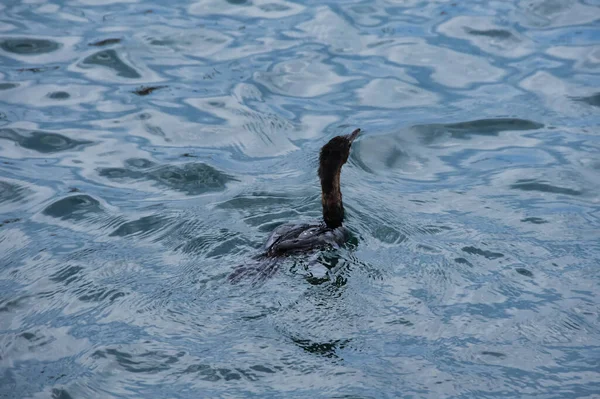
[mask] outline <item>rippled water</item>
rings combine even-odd
[[[215,0],[161,2],[128,0],[4,0],[0,6],[0,398],[204,398],[231,397],[392,398],[492,397],[581,398],[600,397],[600,194],[600,3],[596,0],[452,1],[392,0],[359,1]],[[281,222],[317,219],[320,211],[316,152],[329,138],[358,127],[365,130],[342,173],[343,193],[354,244],[338,251],[284,259],[267,281],[231,283],[227,277],[256,254],[270,231]]]

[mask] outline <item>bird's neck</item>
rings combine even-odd
[[[325,222],[328,227],[334,229],[341,226],[344,218],[344,210],[342,200],[342,195],[340,189],[340,177],[341,167],[328,171],[322,171],[320,174],[322,193],[322,197],[323,217]]]

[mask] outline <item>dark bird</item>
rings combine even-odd
[[[320,153],[318,174],[321,184],[321,198],[323,213],[323,220],[314,223],[286,224],[279,226],[271,233],[264,246],[264,251],[256,259],[263,260],[277,258],[285,255],[329,247],[339,247],[346,241],[348,233],[343,225],[344,213],[340,183],[341,169],[348,159],[352,143],[360,133],[361,129],[356,129],[351,134],[335,137],[322,147]],[[263,269],[260,265],[253,267],[244,266],[235,271],[229,279],[238,280],[241,274],[273,274],[267,270],[274,270],[274,262],[269,261]]]

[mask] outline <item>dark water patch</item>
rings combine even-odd
[[[150,172],[150,176],[159,183],[174,190],[180,191],[190,195],[196,195],[208,192],[221,190],[225,188],[226,183],[236,180],[232,177],[220,171],[209,165],[202,163],[189,163],[182,166],[169,165],[161,167]]]
[[[226,368],[219,368],[218,370],[221,375],[222,375],[224,380],[227,381],[233,381],[242,379],[240,374],[235,372],[234,370]]]
[[[490,351],[482,351],[481,354],[486,356],[490,356],[501,359],[506,358],[506,355],[502,353],[498,352]]]
[[[33,333],[28,332],[24,332],[19,336],[29,341],[34,341],[38,339],[36,335]]]
[[[161,242],[163,239],[172,240],[175,251],[180,251],[186,254],[191,254],[197,256],[206,254],[212,251],[217,247],[233,239],[237,239],[240,234],[218,226],[213,226],[216,228],[210,233],[206,235],[206,227],[205,223],[200,223],[196,220],[190,220],[177,226],[171,231],[166,233],[166,237],[161,237]],[[244,248],[251,244],[244,241]],[[178,237],[173,241],[174,236]]]
[[[98,287],[86,285],[86,286],[79,289],[74,292],[78,295],[78,299],[83,302],[100,302],[108,300],[108,302],[112,302],[119,298],[124,297],[126,294],[122,292],[115,289],[110,289],[106,287]]]
[[[59,66],[53,66],[49,67],[36,67],[20,68],[16,70],[19,72],[25,72],[40,73],[45,72],[51,70],[56,70],[60,68]]]
[[[22,55],[35,55],[49,53],[57,50],[62,46],[61,44],[50,40],[27,38],[10,38],[6,39],[0,39],[0,48],[7,52]]]
[[[158,126],[147,123],[144,125],[144,129],[149,133],[156,136],[164,138],[165,141],[169,142],[170,140],[167,136],[162,128]]]
[[[469,28],[464,28],[467,33],[476,36],[483,36],[493,38],[504,39],[508,39],[514,36],[510,31],[499,29],[480,30]]]
[[[153,181],[157,184],[173,190],[183,192],[189,195],[196,195],[225,189],[226,183],[237,180],[209,165],[202,163],[190,163],[182,165],[168,165],[157,167],[150,161],[142,159],[132,159],[125,162],[131,168],[102,168],[97,170],[100,176],[113,180],[136,180],[141,179]]]
[[[391,244],[402,242],[406,241],[407,237],[403,234],[397,230],[389,226],[385,225],[378,225],[372,230],[372,234],[374,238],[384,243]]]
[[[298,346],[308,353],[314,354],[322,356],[329,358],[336,358],[338,357],[336,353],[337,350],[345,348],[349,342],[348,340],[335,340],[321,343],[303,339],[292,338],[292,341]]]
[[[600,107],[600,93],[596,93],[596,94],[586,97],[577,97],[573,100],[585,103],[592,106],[599,107]]]
[[[228,275],[227,280],[232,284],[247,283],[255,286],[265,282],[277,273],[282,264],[281,259],[275,258],[258,257],[246,261],[240,265],[235,266],[230,274]]]
[[[292,210],[284,210],[284,211],[265,214],[261,214],[244,218],[244,222],[249,225],[259,227],[259,230],[264,231],[258,226],[263,226],[266,224],[270,226],[274,220],[292,220],[297,217],[297,213]]]
[[[73,397],[64,389],[54,388],[52,389],[51,398],[54,399],[73,399]]]
[[[456,258],[455,257],[454,261],[459,264],[463,264],[468,266],[471,267],[473,266],[467,259],[460,257]]]
[[[229,4],[236,5],[243,5],[248,3],[248,1],[246,0],[226,0]]]
[[[54,274],[50,276],[50,280],[56,282],[63,283],[64,285],[68,285],[76,281],[80,280],[82,276],[81,276],[80,272],[84,269],[80,266],[66,266]]]
[[[162,229],[171,222],[171,219],[159,216],[152,215],[143,217],[137,220],[124,223],[108,236],[116,236],[123,237],[133,235],[140,235],[144,236]]]
[[[527,218],[521,219],[520,221],[525,223],[542,224],[548,223],[549,222],[541,218],[535,217],[529,217]]]
[[[139,169],[147,169],[156,165],[155,163],[149,160],[142,158],[130,158],[125,161],[126,166]]]
[[[418,125],[414,127],[422,136],[425,143],[429,144],[448,134],[453,138],[460,139],[469,139],[471,135],[492,136],[496,136],[503,131],[519,131],[536,130],[544,127],[544,125],[536,122],[522,119],[510,118],[493,118],[491,119],[485,119],[449,124]]]
[[[387,155],[384,161],[385,166],[389,168],[392,168],[402,160],[405,159],[409,159],[410,155],[405,151],[400,150],[398,147],[393,147]]]
[[[113,180],[123,180],[132,179],[130,180],[142,179],[146,177],[146,174],[138,171],[124,168],[99,168],[98,171],[99,176],[107,178]]]
[[[276,372],[271,369],[260,365],[245,368],[237,367],[233,369],[221,367],[219,369],[206,364],[194,364],[187,367],[181,374],[197,374],[200,380],[215,382],[220,380],[229,381],[241,380],[243,377],[250,381],[257,381],[265,374],[271,374]]]
[[[73,149],[93,143],[91,141],[75,140],[60,134],[41,131],[34,131],[23,129],[17,129],[5,128],[0,130],[0,139],[7,139],[18,143],[21,147],[43,153],[54,153]]]
[[[175,44],[176,44],[176,42],[172,40],[166,39],[153,39],[149,41],[150,44],[156,46],[171,46]]]
[[[545,126],[539,123],[527,120],[510,118],[500,118],[496,119],[485,119],[444,125],[451,132],[453,137],[460,138],[464,138],[471,134],[478,135],[496,135],[503,131],[513,131],[536,130]]]
[[[543,127],[544,125],[536,122],[522,119],[508,118],[491,118],[489,119],[485,119],[454,123],[443,125],[449,129],[489,133],[494,133],[511,130],[535,130]]]
[[[385,324],[392,325],[403,325],[409,327],[410,327],[414,326],[414,323],[404,318],[401,317],[394,320],[386,322]]]
[[[66,197],[59,200],[46,207],[43,211],[45,215],[65,220],[72,219],[78,220],[86,217],[91,214],[104,212],[100,205],[99,201],[87,195],[81,194]]]
[[[12,219],[6,219],[1,222],[0,223],[0,227],[2,227],[9,224],[16,223],[22,220],[19,218],[14,218]]]
[[[131,92],[139,96],[144,96],[148,95],[157,90],[159,90],[167,87],[169,86],[142,86]]]
[[[17,335],[18,338],[21,338],[27,341],[27,345],[28,349],[32,351],[45,346],[52,342],[54,340],[50,337],[46,336],[41,331],[33,332],[26,331]]]
[[[84,65],[101,66],[114,70],[117,75],[125,78],[136,79],[141,78],[141,75],[133,68],[121,60],[115,50],[105,50],[96,53],[82,60]]]
[[[428,245],[422,244],[417,244],[415,248],[423,252],[433,254],[439,253],[439,250],[436,248]]]
[[[191,373],[198,374],[200,379],[206,381],[216,382],[222,379],[229,380],[236,378],[227,378],[230,373],[230,369],[220,368],[222,369],[216,369],[204,364],[196,364],[188,367],[185,371],[185,373]]]
[[[264,4],[259,6],[259,7],[262,11],[269,12],[283,12],[291,9],[287,6],[283,4],[270,3],[268,4]]]
[[[307,283],[316,286],[322,285],[331,282],[331,277],[326,273],[324,273],[324,270],[316,270],[316,273],[314,273],[310,270],[306,270],[304,274],[304,278]],[[347,278],[340,276],[336,276],[336,280],[332,281],[333,285],[340,287],[347,283]]]
[[[579,321],[572,319],[574,318],[567,317],[566,319],[561,322],[562,326],[567,328],[569,330],[573,330],[578,331],[582,330],[582,327]]]
[[[526,277],[532,278],[533,277],[533,273],[530,271],[524,268],[516,268],[515,271],[520,274]]]
[[[54,92],[48,93],[47,97],[51,99],[60,100],[64,100],[70,98],[70,94],[66,92],[62,91],[56,91],[58,92]]]
[[[22,138],[19,143],[22,147],[34,150],[43,153],[53,153],[68,150],[91,143],[90,141],[82,141],[74,140],[60,134],[38,131],[36,132],[31,132],[31,134]]]
[[[183,351],[172,354],[166,353],[159,351],[149,351],[139,354],[132,354],[112,348],[104,350],[98,350],[92,354],[92,358],[98,359],[103,358],[114,358],[119,366],[128,372],[154,374],[163,371],[171,369],[172,365],[177,364],[185,354]]]
[[[243,251],[245,252],[251,246],[250,242],[240,237],[234,237],[222,242],[218,245],[214,247],[211,251],[206,254],[206,258],[217,258],[225,256],[229,254],[234,254]]]
[[[217,208],[224,209],[228,209],[247,210],[252,209],[253,211],[263,209],[272,211],[278,208],[276,206],[288,206],[295,201],[295,198],[264,193],[253,193],[242,196],[238,196],[217,205]]]
[[[27,295],[14,299],[8,299],[0,300],[0,313],[5,312],[11,312],[15,311],[23,306],[22,302],[23,302],[28,298],[31,296]]]
[[[344,395],[338,395],[332,396],[329,398],[334,399],[377,399],[377,397],[368,395],[367,395],[342,394]],[[436,382],[436,384],[442,383],[440,382]],[[446,380],[448,382],[452,380]]]
[[[209,101],[208,104],[213,107],[218,108],[225,108],[225,103],[221,101]]]
[[[550,184],[546,183],[533,179],[520,179],[515,183],[510,186],[511,189],[515,189],[525,191],[536,191],[549,193],[569,195],[574,196],[578,196],[582,194],[581,191],[563,187],[554,186]]]
[[[504,257],[504,254],[481,249],[471,246],[467,246],[462,248],[462,251],[474,255],[484,256],[486,258],[491,260],[496,259],[503,257]]]
[[[121,41],[121,39],[117,38],[109,38],[107,39],[101,40],[91,43],[87,44],[90,46],[100,47],[107,46],[120,43]]]
[[[207,252],[216,242],[214,237],[200,236],[192,239],[184,244],[178,246],[174,250],[180,250],[184,253],[191,254],[199,254]]]
[[[18,87],[18,84],[12,83],[0,83],[0,91],[3,90],[9,90]]]
[[[4,181],[0,181],[0,203],[9,202],[15,202],[24,199],[28,191],[27,189],[18,185],[14,184]]]
[[[452,228],[448,226],[440,225],[429,225],[427,226],[419,227],[418,230],[425,234],[435,235],[443,232],[452,230]]]
[[[267,373],[271,374],[275,373],[275,371],[269,368],[262,365],[253,365],[255,366],[250,366],[250,370],[251,369],[255,371],[263,373]]]

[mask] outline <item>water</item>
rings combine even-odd
[[[197,1],[3,0],[0,13],[0,398],[485,398],[600,398],[600,206],[600,115],[600,3],[595,0],[459,1],[365,1],[213,0]],[[365,130],[341,176],[348,223],[356,244],[315,256],[284,259],[266,282],[231,284],[227,276],[253,257],[272,229],[282,222],[317,219],[320,211],[316,173],[318,149],[330,138],[359,127]]]

